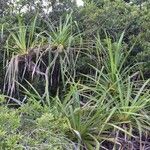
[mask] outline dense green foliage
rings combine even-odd
[[[115,150],[143,150],[150,149],[150,78],[150,13],[149,11],[150,5],[149,1],[90,0],[84,0],[84,6],[78,7],[75,1],[67,0],[59,1],[53,0],[46,3],[42,1],[30,0],[23,0],[12,3],[9,0],[0,2],[0,27],[1,31],[0,38],[0,99],[0,149],[5,150],[22,150],[26,149],[51,150]]]

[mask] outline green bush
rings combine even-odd
[[[8,108],[4,106],[0,106],[0,147],[3,149],[17,149],[21,146],[17,144],[19,143],[18,142],[22,139],[22,136],[18,133],[18,129],[20,126],[20,118],[17,110],[12,109],[8,109]]]
[[[130,56],[130,60],[129,63],[142,62],[144,63],[144,66],[140,65],[140,69],[144,74],[148,74],[150,68],[149,67],[149,61],[150,41],[149,43],[150,27],[149,23],[150,21],[150,13],[148,7],[149,4],[143,4],[141,10],[139,5],[123,2],[125,1],[115,1],[105,0],[103,1],[97,1],[99,2],[91,1],[93,2],[89,1],[86,2],[84,7],[80,10],[79,20],[80,26],[84,32],[85,33],[85,37],[88,41],[89,39],[93,40],[93,36],[95,36],[97,32],[98,31],[102,40],[103,38],[104,40],[105,36],[104,31],[106,31],[109,35],[113,41],[116,41],[119,37],[121,33],[125,30],[125,35],[123,40],[127,45],[129,50],[134,43],[135,43],[134,47]],[[138,66],[136,70],[139,70]]]

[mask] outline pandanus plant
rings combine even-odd
[[[77,57],[76,56],[78,55],[74,55],[73,50],[74,45],[78,43],[79,41],[81,45],[81,34],[78,28],[78,27],[77,23],[72,21],[72,13],[71,13],[67,15],[66,16],[63,20],[61,17],[57,26],[52,23],[51,21],[47,21],[46,23],[48,27],[48,31],[46,33],[48,36],[48,42],[50,43],[52,51],[52,53],[49,53],[55,55],[51,57],[50,56],[49,54],[49,63],[48,67],[51,71],[50,72],[50,84],[52,89],[54,89],[55,93],[58,87],[60,76],[62,79],[64,83],[64,77],[66,72],[70,72],[71,74],[71,69],[73,70],[73,66],[72,69],[70,66],[75,63],[74,59],[75,57],[75,61]],[[77,28],[78,30],[78,31],[74,33],[73,31],[73,27]],[[69,56],[73,56],[74,58],[73,58]]]
[[[146,134],[145,131],[149,131],[150,120],[149,116],[149,112],[148,108],[150,103],[150,90],[148,89],[150,80],[144,81],[136,81],[135,78],[139,72],[131,73],[131,69],[133,69],[135,65],[131,66],[124,65],[132,48],[126,53],[124,53],[122,45],[122,41],[124,33],[120,37],[119,41],[115,43],[111,41],[111,39],[107,37],[105,41],[106,41],[106,46],[100,42],[100,38],[97,38],[97,58],[98,62],[102,66],[95,66],[90,65],[95,72],[92,76],[84,75],[88,81],[88,83],[86,88],[90,87],[88,88],[95,93],[90,95],[96,95],[96,99],[100,99],[104,92],[106,96],[106,103],[111,104],[110,108],[116,108],[116,110],[112,116],[111,123],[107,123],[115,128],[113,135],[110,136],[114,138],[114,134],[115,136],[116,145],[122,145],[119,147],[125,147],[125,149],[129,149],[127,147],[128,145],[122,144],[125,140],[130,146],[131,139],[137,138],[139,140],[139,143],[142,143],[142,135]],[[138,134],[139,138],[136,137]],[[116,149],[115,147],[114,145],[114,149]]]
[[[72,31],[73,24],[72,23],[72,18],[71,14],[68,14],[64,20],[60,19],[59,25],[55,26],[51,23],[46,22],[50,30],[46,31],[42,31],[41,33],[37,34],[36,31],[36,24],[37,16],[34,18],[31,24],[25,25],[24,21],[19,17],[18,21],[18,25],[15,29],[15,31],[10,31],[10,34],[7,40],[7,50],[6,55],[10,56],[10,60],[7,66],[7,69],[5,79],[4,89],[5,91],[7,86],[8,94],[12,94],[15,90],[16,84],[20,75],[20,71],[21,73],[21,79],[23,79],[25,74],[27,73],[31,73],[31,75],[32,79],[35,73],[38,74],[43,75],[47,82],[48,79],[49,81],[49,75],[50,77],[50,85],[55,91],[58,86],[59,79],[60,75],[60,70],[62,63],[66,63],[67,67],[69,62],[68,53],[70,53],[69,49],[72,45],[73,41],[79,37],[80,37],[80,34],[73,34]],[[43,63],[44,69],[41,71],[40,65],[41,67]],[[75,25],[77,25],[76,22]],[[61,59],[61,64],[60,62]]]
[[[38,50],[39,50],[43,42],[43,37],[39,36],[41,34],[36,34],[35,28],[36,30],[36,24],[37,16],[32,19],[32,23],[26,25],[24,21],[21,17],[18,17],[18,23],[16,27],[13,29],[8,31],[10,32],[10,33],[8,38],[6,42],[6,49],[5,56],[10,58],[9,63],[7,60],[7,67],[4,84],[4,92],[7,88],[7,93],[11,95],[15,90],[16,86],[16,81],[18,81],[19,76],[18,76],[20,71],[22,72],[21,74],[22,78],[23,78],[27,70],[30,71],[31,71],[35,70],[35,64],[32,59],[34,54],[35,55],[38,54]],[[39,71],[37,66],[36,70],[38,71]]]

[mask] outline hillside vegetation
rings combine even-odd
[[[84,5],[79,7],[75,1],[68,0],[58,1],[55,0],[46,2],[34,0],[22,0],[14,2],[8,0],[0,2],[0,70],[0,150],[150,150],[150,10],[149,12],[150,5],[149,1],[99,0],[84,0]]]

